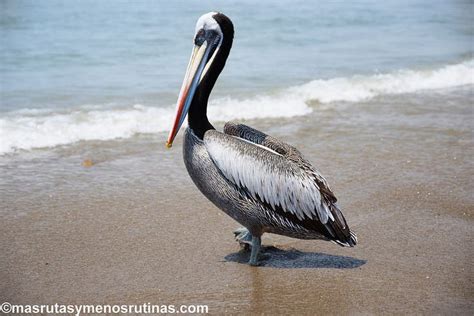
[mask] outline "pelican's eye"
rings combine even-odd
[[[200,46],[206,41],[206,33],[204,29],[200,29],[197,33],[194,41],[195,45]]]

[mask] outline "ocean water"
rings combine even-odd
[[[191,49],[195,22],[200,15],[210,11],[221,11],[233,19],[235,30],[234,44],[226,66],[212,94],[209,115],[211,121],[288,119],[347,104],[357,107],[359,103],[409,94],[428,95],[432,92],[449,94],[462,88],[466,100],[471,103],[474,81],[473,40],[473,1],[416,1],[359,1],[355,2],[331,1],[240,1],[232,4],[219,1],[81,1],[75,2],[53,1],[1,1],[0,6],[0,155],[16,156],[32,151],[73,145],[81,141],[109,141],[128,139],[146,134],[165,134],[170,127],[177,96]]]

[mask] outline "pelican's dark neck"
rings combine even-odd
[[[233,28],[232,24],[228,18],[221,14],[217,14],[213,17],[219,24],[223,33],[223,39],[218,52],[214,59],[214,60],[205,76],[201,81],[196,91],[189,109],[188,116],[188,122],[189,126],[193,131],[195,135],[202,139],[206,131],[214,128],[207,118],[207,107],[210,94],[219,75],[223,69],[231,48],[233,40]]]

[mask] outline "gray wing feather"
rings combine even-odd
[[[232,126],[226,125],[225,132],[236,132],[233,136],[210,130],[204,135],[204,143],[211,159],[226,178],[237,186],[244,188],[256,199],[256,195],[274,208],[278,206],[286,212],[293,213],[299,220],[310,219],[317,219],[323,224],[327,223],[329,218],[334,222],[334,217],[328,207],[327,195],[322,196],[321,183],[328,191],[328,186],[324,179],[320,180],[320,176],[316,175],[310,164],[305,161],[297,150],[290,146],[264,134],[255,130],[232,130]]]
[[[333,193],[324,177],[316,170],[313,167],[296,148],[262,132],[245,125],[231,122],[227,122],[224,127],[224,133],[230,135],[245,139],[251,142],[268,148],[284,156],[289,160],[300,166],[308,175],[313,178],[319,188],[324,199],[325,199],[329,202],[333,203],[337,202],[337,199]]]

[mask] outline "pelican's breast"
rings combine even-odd
[[[255,206],[251,203],[232,185],[224,178],[212,161],[204,144],[193,132],[190,128],[186,128],[183,146],[183,157],[188,172],[191,178],[200,191],[215,205],[231,217],[246,227],[251,227],[256,225],[259,220],[256,217]]]

